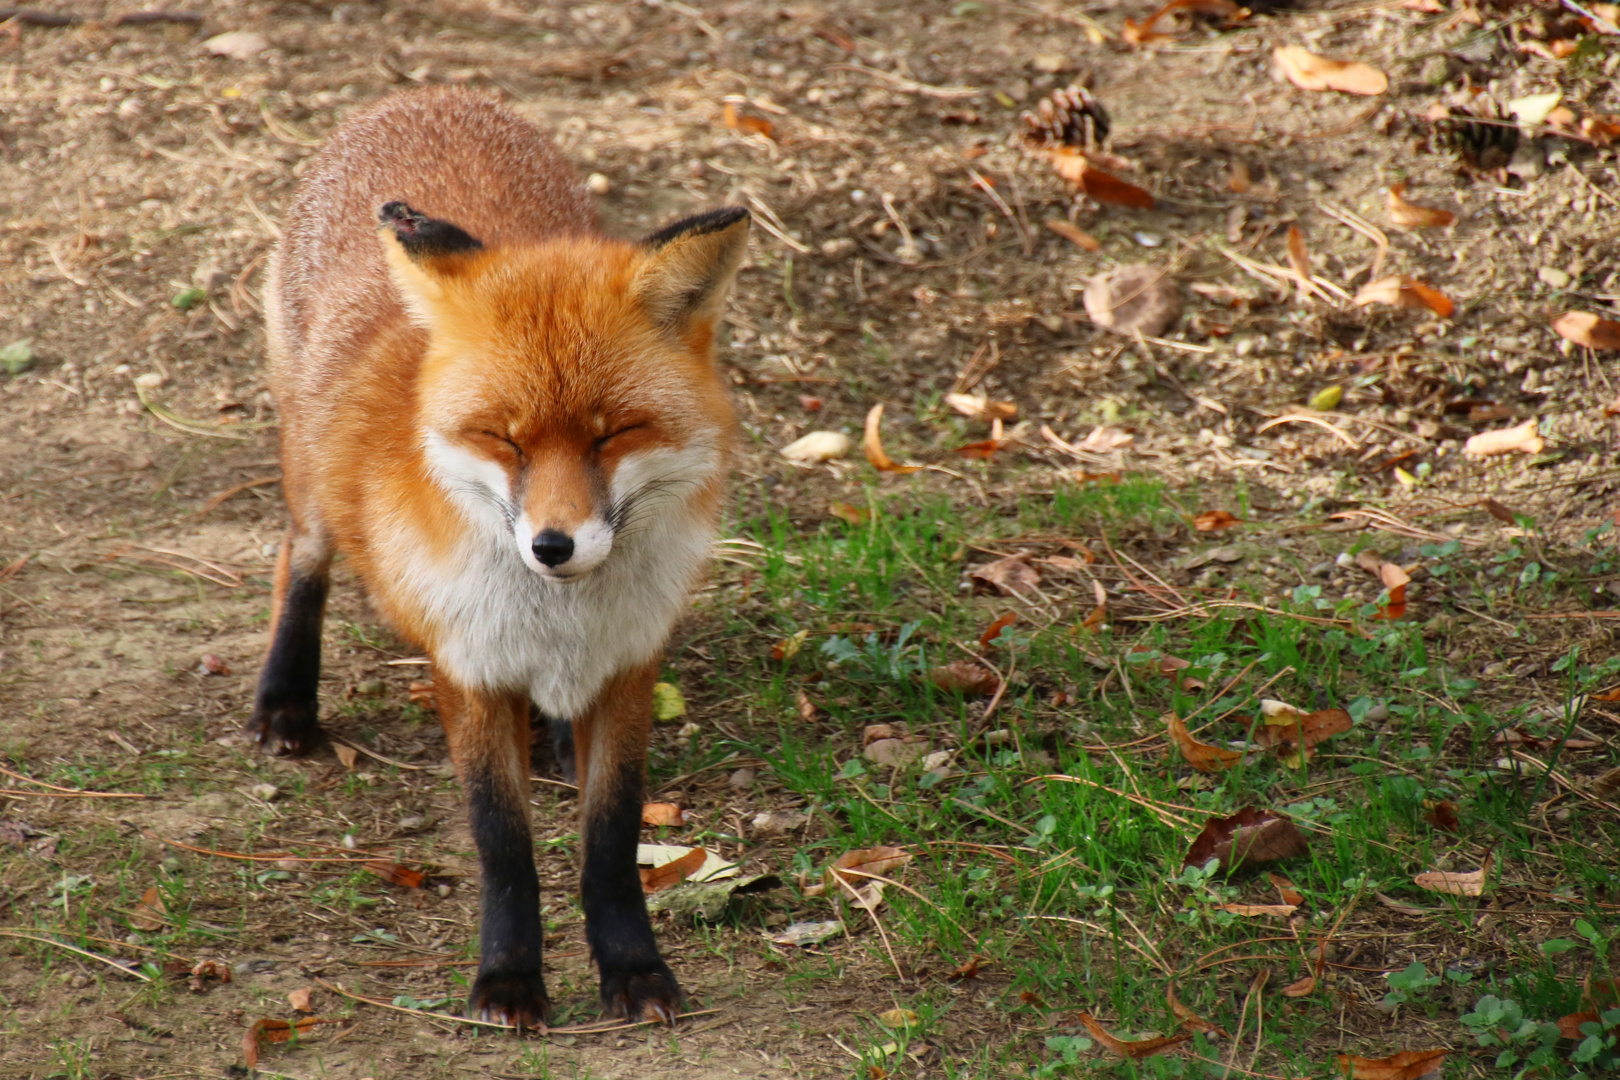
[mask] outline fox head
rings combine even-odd
[[[464,230],[393,201],[382,208],[380,234],[393,280],[412,320],[426,330],[429,343],[411,403],[429,473],[469,518],[498,531],[533,572],[550,581],[575,582],[600,567],[630,535],[681,521],[714,520],[733,419],[713,358],[716,322],[745,250],[750,217],[742,208],[725,208],[680,221],[635,244],[589,236],[566,236],[530,244],[486,247]]]

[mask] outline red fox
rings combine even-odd
[[[529,707],[571,723],[581,814],[585,931],[610,1015],[673,1021],[683,996],[652,934],[635,862],[654,685],[666,639],[703,573],[717,527],[734,419],[713,359],[716,324],[747,245],[748,212],[725,207],[677,222],[635,244],[600,235],[584,185],[543,134],[508,110],[471,92],[451,90],[393,96],[345,121],[333,134],[298,187],[270,271],[267,309],[272,387],[280,414],[283,473],[290,523],[275,572],[270,645],[246,733],[277,753],[304,754],[318,744],[317,701],[321,624],[334,552],[351,561],[380,612],[430,656],[437,706],[466,799],[481,866],[481,959],[468,1014],[543,1029],[551,1010],[541,972],[542,927],[528,810]]]

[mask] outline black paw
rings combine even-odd
[[[642,972],[603,971],[601,982],[601,998],[607,1016],[635,1022],[654,1021],[672,1024],[683,1009],[684,996],[669,968],[661,962],[655,970]]]
[[[256,705],[252,716],[242,729],[244,735],[278,756],[305,756],[319,746],[324,735],[317,721],[317,704],[312,701],[274,706]]]
[[[467,1015],[474,1019],[511,1024],[522,1030],[545,1031],[552,1014],[552,1008],[540,973],[526,974],[492,972],[479,974],[469,996]]]

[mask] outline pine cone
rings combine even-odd
[[[1471,169],[1492,169],[1502,167],[1510,161],[1518,145],[1520,134],[1517,124],[1491,99],[1480,97],[1472,107],[1451,106],[1433,120],[1433,129],[1436,143],[1457,153]]]
[[[1040,100],[1034,112],[1025,112],[1022,117],[1026,127],[1023,137],[1027,146],[1039,149],[1066,146],[1082,149],[1101,145],[1107,138],[1111,126],[1107,112],[1087,89],[1075,85],[1055,92]]]

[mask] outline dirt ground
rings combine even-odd
[[[129,912],[161,867],[190,874],[198,958],[233,968],[230,984],[161,993],[101,964],[18,936],[0,938],[0,1076],[179,1076],[239,1069],[244,1028],[317,977],[383,1001],[444,993],[445,966],[359,966],[462,948],[476,919],[471,846],[433,717],[409,703],[411,651],[378,626],[341,572],[328,625],[323,693],[329,729],[407,768],[263,759],[240,739],[264,642],[270,568],[282,521],[259,296],[280,213],[320,138],[357,105],[422,84],[484,88],[549,129],[595,187],[606,229],[628,236],[720,202],[750,205],[758,225],[722,352],[747,437],[736,480],[740,519],[770,490],[812,519],[871,477],[843,464],[802,472],[775,452],[812,428],[858,432],[867,408],[881,400],[891,454],[949,465],[962,428],[941,422],[940,394],[967,385],[1019,406],[1019,443],[967,479],[932,473],[923,481],[971,502],[1049,486],[1068,459],[1038,434],[1043,425],[1073,442],[1105,423],[1134,439],[1096,462],[1163,476],[1193,507],[1349,514],[1347,528],[1392,514],[1404,543],[1436,536],[1488,548],[1503,529],[1477,502],[1490,496],[1565,540],[1601,524],[1615,507],[1612,356],[1562,345],[1546,322],[1563,309],[1620,312],[1620,193],[1613,153],[1572,138],[1534,139],[1509,169],[1468,173],[1420,119],[1469,81],[1502,101],[1559,89],[1576,116],[1620,113],[1619,50],[1558,62],[1475,37],[1533,5],[1465,5],[1339,4],[1255,16],[1232,30],[1198,24],[1155,49],[1131,50],[1117,38],[1135,3],[789,3],[287,2],[189,4],[202,23],[111,24],[139,4],[42,3],[37,10],[99,17],[70,27],[0,22],[0,349],[26,339],[35,360],[0,388],[0,764],[76,788],[151,793],[148,799],[45,798],[14,782],[0,790],[0,924],[21,932],[53,908],[115,957],[142,959]],[[528,1044],[371,1008],[351,1030],[266,1058],[290,1076],[588,1075],[598,1077],[841,1076],[854,1066],[838,1039],[893,1003],[883,954],[861,941],[829,950],[831,976],[783,983],[783,962],[758,936],[661,928],[671,960],[708,1013],[671,1032],[580,1033]],[[1156,211],[1078,204],[1064,181],[1017,146],[1021,112],[1047,92],[1084,79],[1109,109],[1120,173],[1161,198]],[[1350,295],[1366,282],[1376,247],[1331,211],[1351,211],[1388,233],[1387,272],[1418,276],[1457,301],[1457,315],[1295,299],[1243,272],[1221,249],[1280,266],[1289,225],[1302,228],[1316,273]],[[544,902],[564,920],[548,960],[566,1024],[592,1021],[594,984],[574,910],[568,800],[537,786]],[[1088,276],[1129,262],[1168,268],[1188,303],[1169,344],[1109,337],[1079,311]],[[342,868],[240,864],[159,842],[158,837],[209,850],[272,851],[284,840],[409,852],[439,875],[421,891],[354,885]],[[1272,47],[1292,43],[1377,64],[1391,85],[1377,98],[1301,91],[1273,77]],[[939,1056],[1019,1037],[1015,1022],[962,992],[954,1045],[915,1048],[918,1070],[940,1076]],[[1539,416],[1546,450],[1483,460],[1461,453],[1470,434]],[[1386,190],[1405,179],[1409,198],[1463,215],[1455,229],[1406,233],[1387,226]],[[735,812],[722,769],[667,789],[718,821]],[[701,663],[711,593],[670,651],[675,670]],[[234,29],[261,34],[269,47],[241,60],[207,54],[201,41]],[[1338,411],[1266,428],[1328,385],[1344,388]],[[268,866],[298,885],[305,900],[241,888]],[[1041,224],[1066,218],[1102,242],[1087,252]],[[367,908],[340,905],[340,888],[366,888]]]

